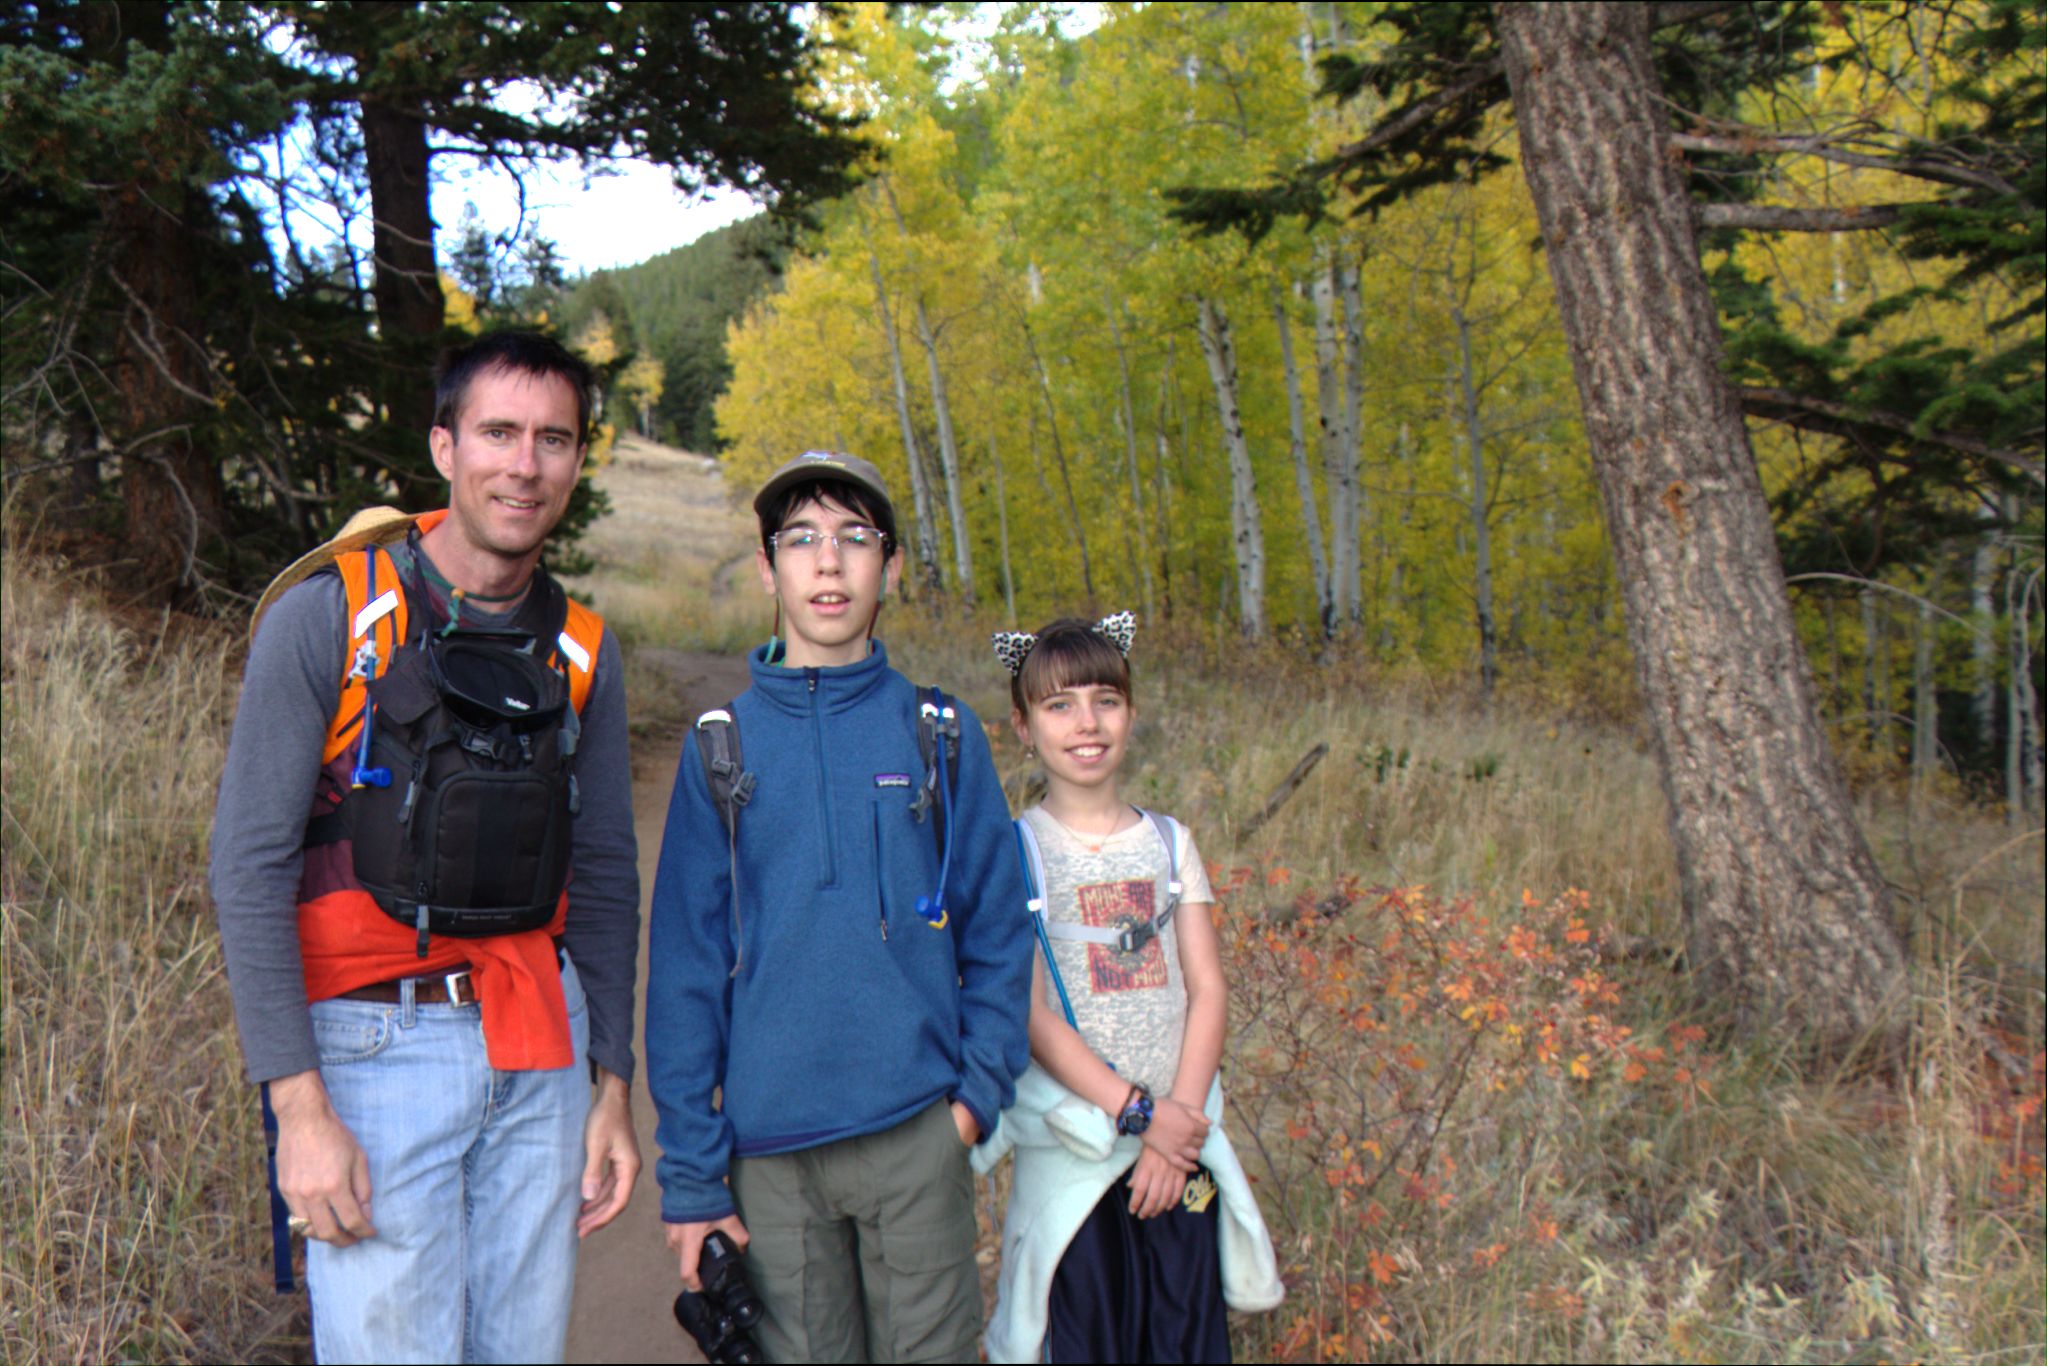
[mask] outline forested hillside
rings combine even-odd
[[[644,435],[702,453],[716,450],[715,404],[733,375],[726,354],[726,333],[730,322],[779,283],[788,253],[789,224],[763,214],[713,231],[691,243],[636,265],[592,274],[576,282],[561,303],[562,324],[570,335],[581,335],[601,318],[613,331],[620,346],[659,365],[659,394],[644,410],[624,414]]]

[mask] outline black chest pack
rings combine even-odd
[[[567,614],[567,598],[550,577],[538,573],[528,611],[545,626],[541,632],[436,630],[423,592],[403,574],[409,631],[382,672],[370,678],[353,783],[336,810],[309,823],[307,846],[351,839],[354,876],[384,912],[418,931],[418,954],[425,957],[430,934],[474,938],[539,929],[552,919],[568,877],[572,824],[580,803],[573,767],[580,727],[564,671],[535,644],[559,638]]]

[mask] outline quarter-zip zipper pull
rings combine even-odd
[[[885,911],[879,919],[881,938],[885,942],[889,939],[888,926]]]
[[[810,668],[805,670],[807,679],[808,691],[813,694],[817,691],[818,677],[817,669]]]

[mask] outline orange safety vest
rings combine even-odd
[[[434,937],[423,960],[417,955],[415,933],[384,912],[354,876],[352,843],[347,839],[305,848],[297,920],[308,1000],[326,1000],[364,986],[408,976],[429,976],[468,969],[474,976],[490,1064],[503,1071],[571,1067],[575,1062],[555,944],[567,917],[566,889],[549,924],[537,930],[478,938]],[[357,651],[366,641],[375,641],[379,676],[407,637],[408,605],[390,552],[373,545],[335,558],[347,593],[348,644],[345,654],[352,674]],[[345,676],[326,740],[311,818],[334,811],[350,788],[356,745],[367,702],[366,679]],[[602,618],[588,608],[569,599],[565,627],[553,647],[552,662],[567,670],[571,703],[580,715],[588,698],[603,630]],[[418,518],[420,531],[429,531],[448,515],[445,509]],[[380,592],[373,600],[369,593],[372,556]]]

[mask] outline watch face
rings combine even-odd
[[[1146,1132],[1153,1116],[1153,1100],[1148,1094],[1139,1094],[1128,1103],[1119,1118],[1118,1131],[1130,1136],[1140,1136]]]

